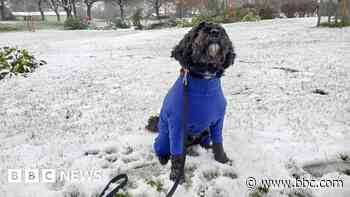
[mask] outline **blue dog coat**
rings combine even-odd
[[[188,136],[199,136],[205,128],[209,128],[210,130],[208,138],[203,140],[200,144],[209,144],[211,140],[214,143],[222,143],[222,131],[226,105],[226,100],[222,91],[220,79],[219,77],[208,80],[195,78],[190,75],[188,78],[188,114],[187,127],[186,131]],[[160,156],[179,155],[183,154],[182,120],[183,112],[183,77],[180,76],[170,90],[164,99],[160,114],[158,126],[159,130],[159,134],[155,140],[154,147],[156,154]]]

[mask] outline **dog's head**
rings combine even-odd
[[[235,57],[236,56],[234,50],[232,43],[229,38],[224,28],[220,25],[206,22],[202,22],[197,26],[191,29],[174,49],[172,52],[172,56],[183,66],[201,73],[222,73],[231,65],[233,65]]]

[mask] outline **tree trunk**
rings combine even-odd
[[[124,0],[117,0],[116,2],[118,6],[119,4],[120,14],[121,20],[124,21],[125,9],[125,4],[123,4],[127,2]]]
[[[119,6],[120,6],[120,16],[122,21],[124,21],[124,6],[122,1]]]
[[[348,5],[348,0],[340,0],[341,17],[341,22],[344,24],[342,25],[346,25],[349,21]]]
[[[42,8],[42,0],[39,0],[38,3],[38,8],[40,12],[42,21],[45,21],[45,16],[44,12]]]
[[[72,0],[72,4],[71,2],[74,16],[77,16],[77,11],[76,4],[76,0]]]
[[[156,7],[156,15],[159,20],[160,16],[159,7]]]
[[[54,11],[56,15],[57,21],[58,22],[62,21],[61,20],[60,14],[58,10],[59,9],[55,10]]]
[[[157,18],[160,19],[160,6],[161,2],[160,1],[162,0],[155,0],[155,10]]]
[[[318,18],[317,23],[317,27],[319,27],[321,23],[321,6],[323,3],[323,1],[321,0],[317,7],[317,16]]]
[[[67,18],[73,17],[72,16],[71,11],[69,9],[65,9],[66,14]]]
[[[87,16],[90,21],[92,18],[91,10],[92,8],[92,4],[86,4],[87,6]]]
[[[4,0],[0,0],[0,8],[1,20],[5,20],[5,4]]]
[[[59,11],[59,5],[57,1],[55,0],[44,0],[44,2],[46,2],[49,8],[53,11],[54,11],[57,19],[57,22],[60,22],[61,20],[60,14]]]
[[[67,18],[71,18],[72,16],[72,5],[71,0],[61,0],[62,4],[62,6],[64,10],[66,13]]]
[[[65,9],[64,7],[65,13],[66,11],[67,18],[73,17],[72,16],[72,14],[71,9],[66,7]]]
[[[335,23],[338,23],[339,15],[338,14],[338,10],[335,15],[335,20],[334,18]]]

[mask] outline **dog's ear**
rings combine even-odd
[[[230,46],[226,54],[225,61],[223,65],[224,69],[226,69],[230,66],[234,64],[236,56],[236,54],[234,50],[233,46]]]
[[[194,40],[198,35],[198,33],[206,24],[206,22],[202,22],[197,26],[192,28],[184,37],[179,43],[179,44],[175,46],[171,53],[171,57],[174,57],[181,65],[182,66],[189,66],[192,62],[191,63],[192,48],[192,44]]]
[[[224,69],[226,69],[230,66],[234,64],[236,57],[236,55],[234,47],[231,40],[230,39],[225,29],[221,26],[220,26],[225,36],[225,40],[226,46],[224,51],[225,57],[225,61],[223,65]]]
[[[199,24],[197,27],[197,28],[201,28],[200,29],[208,25],[208,22],[204,21],[200,23]]]
[[[180,64],[182,66],[187,66],[188,64],[189,59],[187,54],[188,52],[185,40],[187,35],[182,39],[178,45],[176,45],[174,49],[173,49],[171,53],[171,57],[175,58]]]

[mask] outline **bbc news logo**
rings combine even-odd
[[[51,169],[8,169],[8,183],[44,183],[67,182],[74,182],[91,181],[102,180],[102,170],[95,169],[85,170],[79,170],[77,169],[73,170]]]

